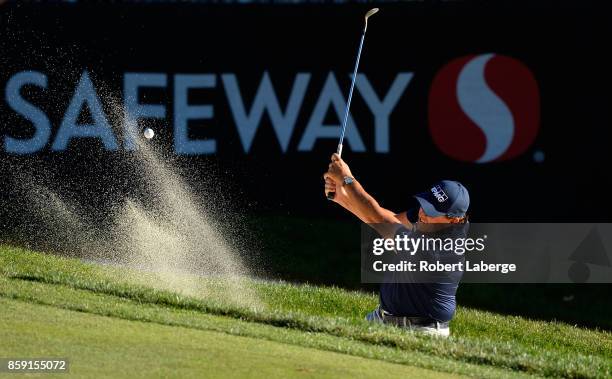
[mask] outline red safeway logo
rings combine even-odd
[[[540,100],[538,86],[533,74],[522,62],[507,56],[492,54],[484,54],[461,57],[450,62],[440,70],[434,79],[429,96],[429,126],[434,141],[441,151],[454,159],[481,163],[511,159],[525,152],[535,139],[539,128],[540,110]]]

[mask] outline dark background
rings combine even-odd
[[[220,186],[230,209],[246,215],[245,228],[252,231],[261,244],[260,261],[265,263],[268,275],[286,279],[369,289],[359,284],[359,224],[322,195],[322,175],[337,142],[333,139],[317,142],[312,152],[297,152],[297,146],[328,73],[333,70],[344,94],[348,88],[364,12],[376,4],[383,9],[370,24],[360,70],[378,90],[385,94],[398,71],[415,73],[390,119],[390,154],[374,153],[373,118],[358,92],[350,109],[368,151],[355,154],[346,145],[344,156],[359,181],[386,207],[400,212],[412,206],[411,194],[425,190],[432,182],[446,177],[462,181],[470,191],[472,222],[608,222],[612,211],[609,195],[611,109],[609,52],[610,17],[602,2],[422,2],[355,4],[144,4],[83,2],[72,4],[7,3],[0,6],[0,88],[18,71],[35,70],[49,75],[48,89],[30,91],[26,97],[47,113],[56,131],[83,70],[88,70],[107,110],[109,97],[121,99],[124,72],[159,72],[168,74],[168,88],[143,91],[144,102],[166,104],[167,120],[148,122],[156,130],[159,148],[172,151],[172,75],[179,73],[236,73],[248,110],[264,71],[268,71],[283,108],[297,72],[313,73],[287,153],[283,153],[265,114],[249,153],[243,152],[219,77],[215,89],[191,92],[190,102],[214,105],[214,119],[192,124],[193,138],[217,138],[218,153],[213,156],[169,157],[189,174],[189,181],[195,188]],[[533,73],[540,89],[541,121],[537,139],[524,154],[512,160],[482,164],[460,162],[444,155],[434,144],[427,128],[427,97],[436,72],[454,58],[491,52],[520,59]],[[11,156],[0,151],[3,235],[6,240],[16,239],[22,218],[16,215],[11,175],[21,167],[50,172],[103,219],[105,207],[119,194],[133,190],[120,169],[123,152],[105,152],[98,140],[78,140],[64,152],[52,153],[49,146],[31,156]],[[552,318],[611,328],[609,285],[463,285],[458,294],[460,304],[537,317]],[[0,102],[0,135],[27,137],[32,132],[28,122],[9,108],[3,98]],[[544,152],[544,162],[533,161],[536,150]],[[339,123],[332,111],[328,113],[328,124]],[[562,299],[574,294],[571,303]]]

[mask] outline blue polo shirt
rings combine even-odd
[[[455,272],[435,274],[430,283],[395,283],[391,281],[381,284],[380,291],[380,302],[381,308],[395,316],[406,316],[427,317],[442,322],[450,321],[455,313],[456,305],[456,292],[463,273],[459,271]],[[461,227],[455,227],[425,236],[447,238],[466,237],[468,224],[461,224]],[[404,229],[401,232],[418,237],[425,233]]]

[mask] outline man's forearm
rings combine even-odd
[[[343,206],[365,223],[402,223],[396,216],[394,212],[381,207],[378,203],[372,196],[368,194],[358,181],[355,180],[353,183],[344,185],[348,196],[344,205]]]

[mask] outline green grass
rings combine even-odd
[[[265,340],[191,328],[124,320],[0,298],[0,306],[3,310],[3,326],[0,333],[3,343],[0,349],[1,354],[19,357],[36,356],[70,357],[70,373],[82,377],[164,377],[197,378],[240,377],[265,378],[309,377],[332,378],[345,377],[380,378],[382,373],[395,377],[422,378],[442,378],[442,374],[429,370],[321,350]]]
[[[0,247],[0,296],[45,306],[116,318],[205,331],[213,331],[341,353],[388,362],[479,377],[506,377],[530,374],[555,377],[609,377],[612,373],[612,337],[609,332],[580,328],[562,323],[535,321],[513,316],[506,316],[460,307],[452,326],[452,337],[447,340],[418,335],[391,327],[372,325],[363,321],[363,315],[377,304],[375,295],[332,288],[274,282],[253,282],[250,286],[258,299],[256,309],[224,301],[223,296],[191,297],[143,285],[139,273],[108,267],[104,267],[8,247]]]

